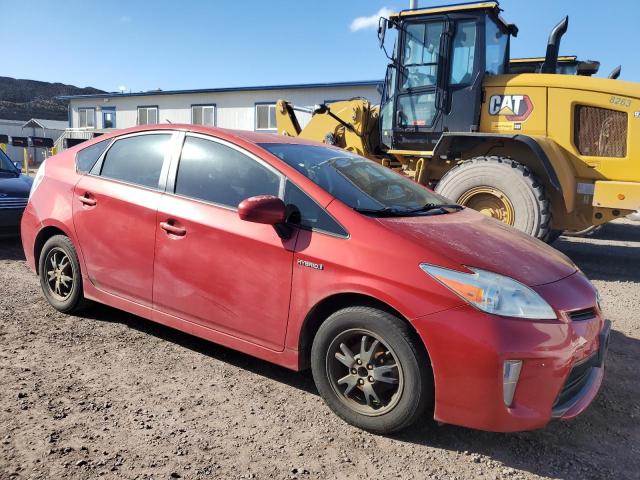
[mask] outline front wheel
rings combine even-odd
[[[350,307],[334,313],[322,324],[313,341],[311,359],[313,377],[320,394],[334,412],[350,424],[375,433],[389,434],[404,429],[423,416],[433,400],[433,383],[428,357],[408,325],[397,317],[381,310],[367,307]]]

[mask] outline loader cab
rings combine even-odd
[[[510,36],[517,34],[517,28],[504,22],[500,16],[497,2],[480,3],[404,11],[381,20],[379,31],[381,46],[385,47],[385,37],[387,29],[395,29],[397,33],[395,47],[389,56],[391,61],[387,69],[380,110],[380,142],[384,150],[431,151],[444,131],[465,132],[476,131],[479,125],[484,75],[498,75],[507,73],[509,64]]]

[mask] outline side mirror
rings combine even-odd
[[[272,225],[283,224],[286,220],[286,208],[285,204],[280,198],[269,195],[262,195],[248,198],[242,201],[238,207],[238,215],[243,220],[251,222]]]
[[[378,30],[377,32],[379,41],[379,47],[382,48],[384,47],[384,43],[387,27],[388,29],[388,21],[385,17],[380,17],[379,19]]]

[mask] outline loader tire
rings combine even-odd
[[[484,214],[502,221],[532,236],[544,241],[549,237],[551,225],[551,214],[549,201],[542,184],[529,168],[511,159],[494,156],[480,156],[463,162],[446,173],[436,186],[436,192],[458,203],[477,210]]]

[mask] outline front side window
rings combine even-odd
[[[106,149],[112,140],[108,139],[97,143],[81,150],[76,155],[76,167],[78,172],[83,173],[89,172]]]
[[[443,30],[443,24],[440,22],[429,22],[431,23],[409,24],[406,28],[405,42],[403,50],[402,71],[403,76],[401,84],[403,89],[407,89],[425,87],[434,87],[437,83],[438,64],[440,56],[440,40]]]
[[[95,128],[95,109],[91,108],[78,108],[79,124],[79,128]]]
[[[413,181],[377,163],[360,156],[335,148],[310,145],[264,143],[259,145],[274,155],[318,185],[334,197],[352,208],[362,210],[371,210],[392,209],[402,211],[417,209],[429,204],[441,205],[446,203],[445,199]]]
[[[138,107],[138,125],[158,124],[158,107]]]
[[[275,104],[261,104],[255,106],[256,124],[256,130],[277,130],[276,119],[276,108]]]
[[[509,59],[507,57],[509,35],[502,32],[496,23],[488,17],[485,24],[486,40],[486,73],[493,75],[498,75],[506,73]]]
[[[213,126],[215,125],[215,105],[193,105],[192,108],[192,124],[196,125]]]
[[[171,134],[144,134],[116,140],[106,154],[103,161],[100,176],[151,188],[158,188],[162,168],[166,154],[170,149]]]
[[[450,85],[465,85],[469,84],[473,81],[473,77],[477,38],[477,27],[475,21],[460,21],[457,25],[455,34],[453,40],[453,50],[450,81]]]
[[[256,195],[271,195],[278,196],[280,189],[280,176],[250,157],[235,149],[220,143],[188,135],[184,142],[176,179],[175,190],[176,194],[210,202],[234,208],[243,200]]]

